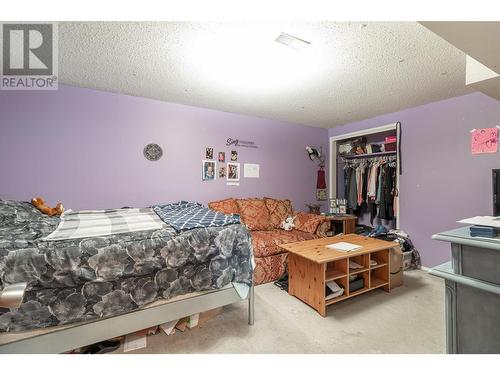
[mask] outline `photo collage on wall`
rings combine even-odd
[[[202,180],[205,181],[209,181],[216,180],[217,174],[217,164],[215,160],[213,160],[213,148],[206,148],[205,159],[206,160],[202,160]]]
[[[212,181],[218,178],[222,179],[226,178],[227,182],[238,182],[240,177],[240,163],[235,163],[238,159],[238,153],[235,149],[230,151],[230,162],[226,163],[226,151],[219,151],[217,154],[217,158],[215,158],[214,147],[206,147],[205,152],[205,158],[202,162],[202,181]]]

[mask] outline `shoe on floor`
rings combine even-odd
[[[83,354],[102,354],[109,353],[114,351],[120,347],[120,342],[119,340],[115,340],[111,341],[110,340],[106,340],[106,341],[99,342],[95,344],[93,344],[86,348],[82,353]]]

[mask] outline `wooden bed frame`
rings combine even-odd
[[[221,289],[188,294],[167,300],[160,300],[152,303],[138,310],[120,315],[96,320],[17,333],[0,333],[0,353],[62,353],[80,347],[171,321],[208,310],[242,301],[242,299],[231,284]],[[254,325],[254,289],[252,285],[248,294],[248,325]]]

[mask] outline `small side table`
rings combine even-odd
[[[334,227],[341,226],[342,234],[350,234],[355,233],[356,222],[357,220],[357,216],[348,214],[339,215],[324,216],[330,220],[331,228]],[[336,230],[334,234],[338,234]]]

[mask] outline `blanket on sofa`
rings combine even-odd
[[[240,216],[236,214],[227,215],[223,213],[215,211],[194,202],[180,201],[181,202],[153,206],[154,210],[162,220],[173,227],[178,231],[187,230],[197,228],[220,227],[235,224],[241,224]]]

